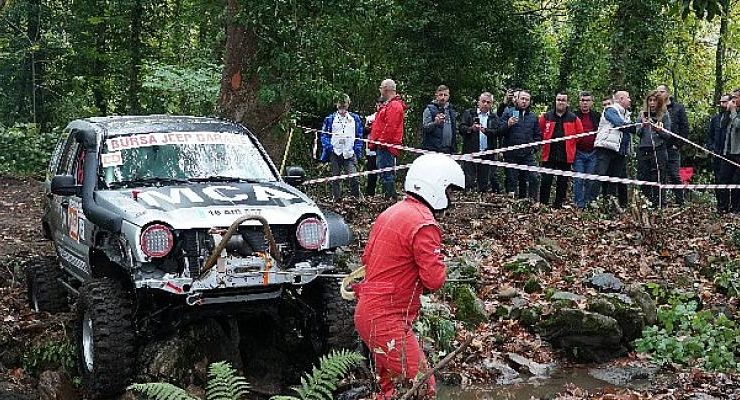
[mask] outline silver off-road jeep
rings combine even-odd
[[[351,230],[339,215],[323,210],[293,186],[301,183],[305,173],[298,167],[288,168],[288,176],[282,178],[255,136],[239,124],[214,119],[190,117],[148,116],[92,118],[74,121],[67,126],[51,160],[45,185],[47,198],[43,220],[44,233],[54,242],[59,259],[27,268],[28,296],[35,311],[61,311],[68,307],[68,298],[77,297],[79,362],[84,383],[92,396],[108,395],[122,390],[134,372],[137,337],[153,326],[182,321],[193,315],[260,307],[293,298],[308,306],[304,316],[324,347],[352,347],[355,340],[351,304],[340,299],[338,280],[320,276],[335,271],[334,250],[351,242]]]

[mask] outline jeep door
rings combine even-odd
[[[50,220],[53,224],[52,233],[62,264],[72,273],[82,279],[90,274],[88,255],[90,233],[88,229],[89,225],[82,211],[82,199],[76,195],[66,196],[51,194],[49,210],[51,210]],[[55,173],[57,175],[70,175],[74,177],[76,185],[82,185],[83,181],[82,169],[84,157],[84,148],[75,140],[74,135],[69,135],[60,156]]]

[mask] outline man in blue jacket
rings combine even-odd
[[[422,149],[448,154],[452,154],[456,152],[456,134],[457,130],[456,125],[457,113],[449,102],[450,94],[449,88],[443,84],[437,87],[435,94],[435,101],[427,105],[423,113],[422,136]]]
[[[359,116],[348,111],[350,100],[349,96],[344,95],[336,103],[337,111],[330,114],[325,118],[321,135],[322,149],[321,161],[330,162],[333,176],[340,175],[343,169],[347,174],[357,173],[357,163],[360,158],[363,145],[362,139],[363,131],[363,124]],[[357,176],[349,179],[351,196],[360,198],[359,183]],[[342,196],[339,179],[331,182],[332,193],[334,200],[340,200]]]
[[[505,147],[541,141],[542,137],[537,117],[530,109],[531,96],[528,91],[520,90],[515,100],[516,107],[506,109],[501,116],[498,134],[503,137],[503,146]],[[538,201],[539,187],[539,176],[537,172],[512,169],[506,169],[506,186],[508,193],[522,199],[528,196],[536,202]],[[539,146],[534,146],[521,149],[508,151],[503,154],[505,162],[522,165],[535,166],[534,154]]]

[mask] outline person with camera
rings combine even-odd
[[[479,97],[477,108],[472,108],[463,112],[459,129],[459,133],[463,138],[463,153],[467,154],[490,150],[498,148],[498,139],[497,132],[499,124],[498,118],[492,111],[492,104],[493,98],[491,92],[484,92]],[[463,162],[466,182],[466,190],[472,190],[476,187],[478,192],[486,192],[490,190],[497,193],[501,191],[496,174],[496,166],[471,162]],[[493,154],[477,157],[486,160],[492,160],[496,158]],[[489,188],[489,181],[492,186]]]
[[[357,161],[361,158],[363,143],[360,139],[363,137],[363,125],[359,115],[348,111],[350,100],[349,96],[345,94],[336,103],[337,111],[328,115],[324,120],[321,137],[323,149],[320,161],[330,162],[333,176],[340,175],[343,169],[346,174],[357,173]],[[360,194],[358,178],[354,177],[349,179],[350,192],[352,197],[359,198]],[[341,196],[340,180],[333,180],[331,184],[332,194],[335,201],[340,200]]]
[[[377,111],[369,139],[375,142],[380,142],[395,145],[401,145],[403,140],[405,112],[407,106],[396,92],[396,82],[391,79],[384,79],[379,86],[380,96],[386,101]],[[367,148],[376,151],[376,163],[378,169],[384,169],[396,166],[396,158],[400,153],[400,149],[371,142]],[[386,171],[379,174],[386,199],[395,200],[398,195],[395,188],[395,171]]]
[[[379,215],[373,225],[362,258],[366,273],[363,281],[352,286],[357,302],[354,317],[354,321],[357,332],[370,351],[380,382],[381,392],[379,398],[385,400],[393,399],[396,383],[406,385],[429,369],[424,352],[412,328],[421,308],[420,295],[426,291],[435,291],[441,288],[446,279],[446,269],[441,248],[442,232],[435,217],[451,205],[452,189],[463,189],[465,184],[464,174],[457,162],[445,154],[423,154],[413,162],[407,173],[404,186],[407,195],[404,200],[389,207]],[[418,393],[424,398],[435,398],[436,389],[433,375],[425,382],[426,388]]]
[[[670,115],[666,108],[664,96],[655,89],[647,95],[644,106],[638,121],[644,123],[636,131],[639,141],[637,153],[637,176],[639,180],[663,183],[667,180],[666,174],[667,154],[666,142],[671,139],[671,135],[666,132],[671,130],[672,125]],[[658,187],[645,185],[641,187],[642,192],[652,204],[653,207],[665,207],[665,201]]]
[[[666,84],[661,84],[656,89],[665,99],[665,103],[672,122],[672,132],[684,138],[688,138],[690,129],[687,114],[683,104],[676,102]],[[672,184],[681,184],[682,182],[680,175],[681,157],[680,150],[685,142],[673,136],[665,142],[667,142],[667,153],[668,157],[666,167],[667,183]],[[673,191],[676,205],[680,207],[684,202],[684,189],[676,188]]]
[[[456,153],[456,125],[457,113],[449,102],[450,96],[450,92],[448,87],[444,85],[439,85],[436,90],[435,95],[435,100],[428,105],[423,112],[422,135],[421,149],[442,153],[451,154]]]
[[[569,110],[568,96],[563,92],[556,95],[554,109],[540,116],[539,125],[544,140],[567,137],[583,133],[583,127],[581,121],[574,113]],[[563,171],[571,171],[576,153],[576,139],[562,141],[544,144],[542,152],[542,167]],[[554,208],[561,208],[566,197],[568,182],[568,177],[561,175],[557,177],[555,200],[553,204]],[[553,175],[547,173],[542,177],[540,191],[540,203],[549,205]]]
[[[512,109],[506,109],[500,119],[498,134],[503,137],[503,146],[506,147],[542,141],[542,137],[537,117],[530,108],[531,97],[528,91],[521,90],[515,99],[516,107]],[[538,201],[539,189],[539,176],[537,172],[507,168],[505,172],[506,178],[506,188],[510,195],[520,198],[529,197],[536,202]],[[508,151],[503,154],[504,160],[508,163],[531,166],[536,166],[534,155],[537,150],[537,146],[526,147],[526,148]]]

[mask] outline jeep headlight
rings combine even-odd
[[[298,225],[296,232],[296,238],[299,244],[304,248],[310,250],[315,250],[320,248],[326,237],[326,225],[319,219],[314,217],[310,217],[302,220]]]
[[[151,224],[142,231],[140,238],[140,245],[141,249],[146,256],[153,258],[160,258],[165,256],[172,250],[174,242],[172,232],[170,228],[161,224]]]

